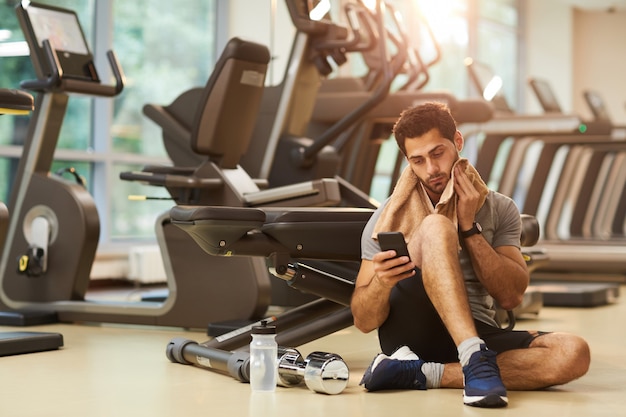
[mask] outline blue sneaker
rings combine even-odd
[[[378,354],[365,372],[359,385],[364,385],[367,390],[371,392],[375,391],[399,389],[426,390],[426,378],[421,369],[424,362],[407,347],[403,346],[390,356],[382,354]]]
[[[487,349],[485,345],[481,345],[481,350],[471,355],[469,363],[463,367],[464,381],[465,388],[463,392],[464,404],[477,407],[504,407],[508,405],[508,401],[506,389],[502,383],[500,373],[496,361],[496,353]]]

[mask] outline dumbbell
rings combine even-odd
[[[349,377],[349,369],[341,357],[337,354],[321,352],[313,352],[305,358],[295,349],[291,348],[279,347],[278,354],[278,384],[285,387],[300,385],[303,381],[308,388],[314,392],[328,394],[337,394],[343,391],[347,385]],[[175,338],[170,341],[166,349],[166,355],[171,362],[183,364],[192,364],[203,368],[225,372],[242,382],[250,382],[249,367],[250,353],[241,351],[229,352],[204,346],[194,341],[182,338]]]
[[[349,370],[346,364],[341,357],[337,354],[316,351],[311,353],[304,359],[297,349],[289,348],[279,347],[278,352],[278,384],[282,386],[288,386],[299,385],[304,381],[305,385],[311,390],[315,392],[327,394],[337,394],[342,392],[347,385],[349,377]]]

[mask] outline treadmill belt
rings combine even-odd
[[[45,351],[58,349],[63,346],[63,336],[58,333],[36,332],[0,332],[0,356],[6,356]]]
[[[619,297],[620,288],[618,284],[612,283],[593,283],[571,282],[543,282],[534,283],[530,286],[543,294],[543,300],[544,306],[573,307],[591,307],[605,305],[615,303]]]

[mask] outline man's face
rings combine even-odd
[[[454,142],[447,139],[442,136],[438,129],[433,129],[423,135],[415,138],[407,138],[405,142],[405,146],[407,154],[407,159],[413,171],[425,188],[432,201],[436,203],[439,199],[450,179],[452,167],[455,162],[459,157],[459,152],[462,148],[463,140],[459,132],[455,134]]]

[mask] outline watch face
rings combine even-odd
[[[475,222],[474,225],[474,226],[480,234],[482,231],[482,227],[479,223]]]

